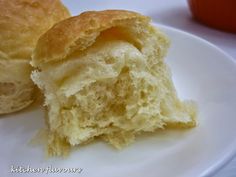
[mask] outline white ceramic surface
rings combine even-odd
[[[135,143],[120,152],[101,142],[96,142],[83,147],[73,152],[69,158],[65,159],[54,158],[46,160],[43,155],[43,148],[29,145],[29,141],[39,128],[43,127],[43,113],[42,109],[36,106],[30,108],[18,114],[14,114],[6,116],[1,116],[0,123],[0,172],[1,176],[23,176],[18,173],[10,173],[11,165],[18,166],[25,166],[29,165],[33,168],[45,168],[49,166],[65,168],[70,168],[75,167],[84,169],[81,174],[76,174],[76,176],[99,176],[103,177],[108,176],[116,177],[120,176],[141,177],[145,176],[150,177],[172,177],[207,176],[213,173],[232,157],[236,150],[236,118],[235,120],[236,106],[236,65],[230,57],[220,50],[211,44],[195,36],[165,26],[161,26],[162,30],[166,32],[171,39],[172,43],[167,59],[168,63],[172,69],[173,77],[178,93],[181,98],[191,98],[197,101],[199,106],[199,127],[185,131],[165,131],[139,137]],[[36,175],[45,176],[65,176],[65,174],[42,174],[34,174]],[[25,176],[33,176],[33,173],[23,174]],[[67,174],[67,176],[75,176],[75,174]]]

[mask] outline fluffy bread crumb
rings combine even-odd
[[[184,102],[180,101],[177,96],[171,78],[171,74],[163,59],[167,50],[169,43],[168,39],[159,31],[150,26],[146,27],[144,23],[143,28],[133,25],[138,37],[144,41],[142,45],[135,39],[134,32],[124,34],[124,28],[118,27],[113,27],[105,30],[97,36],[92,45],[82,50],[75,50],[62,60],[43,63],[39,63],[40,70],[35,70],[32,75],[33,81],[43,90],[45,97],[45,104],[48,110],[48,116],[47,123],[49,131],[48,146],[48,151],[49,155],[63,155],[67,154],[70,147],[82,144],[92,140],[97,137],[101,137],[110,144],[119,149],[129,144],[135,140],[135,136],[143,132],[152,132],[158,129],[163,129],[167,127],[194,127],[196,124],[196,108],[194,103],[190,101]],[[131,31],[132,27],[125,27]],[[38,64],[34,60],[33,64]]]

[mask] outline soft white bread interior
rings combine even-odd
[[[165,56],[169,45],[169,41],[163,33],[151,25],[149,18],[134,12],[119,10],[108,10],[104,11],[97,11],[85,12],[78,16],[67,19],[57,24],[40,38],[33,53],[32,65],[36,68],[32,75],[32,79],[41,89],[45,96],[45,102],[48,112],[47,118],[48,132],[48,151],[49,155],[63,155],[67,154],[70,147],[84,143],[89,141],[96,137],[102,138],[117,148],[121,148],[126,145],[134,141],[136,135],[142,132],[150,132],[170,126],[183,127],[192,127],[196,125],[196,111],[194,103],[190,101],[184,102],[179,100],[172,82],[170,72],[164,61]]]
[[[32,68],[30,64],[31,56],[33,50],[39,37],[57,22],[70,16],[68,10],[63,6],[59,0],[0,0],[0,72],[0,114],[11,113],[22,109],[32,103],[34,99],[35,87],[30,78],[30,75]]]

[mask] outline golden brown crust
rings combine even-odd
[[[148,25],[150,19],[147,17],[134,12],[122,10],[106,10],[104,11],[90,11],[82,13],[78,16],[72,17],[61,22],[57,24],[41,37],[38,42],[35,50],[33,53],[33,65],[36,66],[41,63],[63,59],[75,49],[79,50],[83,50],[92,44],[101,31],[105,30],[112,27],[117,26],[127,25],[128,21],[129,25],[140,24],[144,24]]]
[[[35,98],[35,86],[31,80],[30,75],[32,68],[29,63],[30,61],[32,52],[39,37],[57,22],[70,16],[68,11],[59,0],[0,0],[0,72],[0,114],[5,114],[21,110],[31,104]]]
[[[69,13],[67,9],[62,4],[59,0],[0,0],[0,55],[0,59],[30,59],[32,51],[40,35],[41,35],[53,25],[54,23],[69,17]]]

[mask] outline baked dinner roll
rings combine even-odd
[[[32,50],[33,50],[40,35],[47,31],[53,24],[70,16],[68,11],[59,0],[0,0],[0,72],[0,114],[2,114],[14,112],[26,107],[34,100],[35,87],[30,78],[30,75],[32,68],[29,63],[31,59]]]
[[[119,149],[134,141],[136,135],[142,132],[150,132],[170,126],[183,127],[192,127],[196,125],[196,111],[193,101],[183,102],[178,99],[171,77],[170,72],[164,61],[165,56],[169,45],[169,40],[162,32],[154,27],[150,23],[150,19],[137,13],[123,10],[106,10],[104,11],[96,11],[86,12],[74,17],[61,21],[43,35],[40,38],[33,53],[32,64],[36,69],[32,72],[32,79],[44,93],[47,110],[48,140],[48,151],[49,155],[63,155],[67,154],[70,147],[88,142],[96,137],[100,137],[114,146]]]

